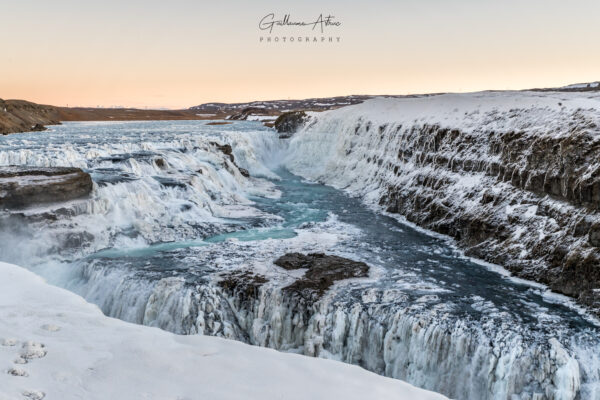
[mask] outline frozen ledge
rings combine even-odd
[[[18,266],[0,262],[0,399],[139,399],[289,399],[401,399],[414,400],[445,399],[442,395],[416,388],[402,381],[383,377],[354,366],[334,361],[278,352],[215,337],[201,336],[179,336],[154,328],[131,324],[104,316],[98,308],[71,292],[46,284],[41,278]]]

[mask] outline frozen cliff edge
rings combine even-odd
[[[187,399],[235,399],[242,398],[267,399],[284,397],[288,399],[327,398],[361,399],[368,398],[391,399],[444,399],[442,395],[416,388],[404,382],[376,375],[358,367],[333,361],[282,353],[219,338],[204,336],[179,336],[153,328],[135,325],[106,317],[94,306],[68,291],[48,285],[32,273],[13,265],[0,262],[0,360],[2,367],[0,378],[0,398],[14,398],[41,399],[45,397],[67,399],[126,399],[137,398],[160,399],[170,398]]]
[[[467,254],[505,267],[517,276],[546,284],[553,290],[573,297],[596,313],[600,313],[600,162],[600,95],[595,93],[482,92],[399,99],[377,98],[361,104],[321,113],[312,113],[309,121],[290,141],[286,165],[295,173],[345,190],[425,228],[451,236]]]

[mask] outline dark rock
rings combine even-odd
[[[21,208],[32,204],[65,201],[85,196],[91,192],[93,185],[90,175],[78,168],[58,167],[45,167],[11,166],[7,167],[0,167],[0,208]]]
[[[236,112],[230,116],[229,120],[245,120],[251,115],[269,115],[265,113],[266,109],[259,107],[245,107],[247,108],[243,108],[240,112]]]
[[[241,175],[245,177],[250,177],[250,174],[248,170],[240,167],[238,167],[238,169]]]
[[[43,125],[38,123],[33,126],[32,125],[31,131],[43,131],[48,129]]]
[[[211,142],[210,144],[214,146],[220,151],[224,154],[228,156],[232,162],[236,162],[233,154],[231,145],[227,144],[223,144],[223,145],[216,142]]]
[[[96,159],[99,162],[109,161],[113,163],[117,163],[122,162],[130,158],[130,156],[125,154],[117,154],[108,156],[104,157],[100,157]]]
[[[573,236],[577,237],[585,235],[589,230],[590,228],[590,223],[586,218],[582,218],[578,221],[577,221],[574,227],[573,232]]]
[[[337,281],[352,278],[367,277],[369,272],[369,266],[365,263],[352,260],[337,256],[320,253],[313,253],[306,255],[299,253],[288,253],[274,261],[275,264],[287,270],[307,269],[305,275],[290,285],[283,289],[312,297],[321,295]]]
[[[134,181],[140,179],[136,175],[126,172],[116,168],[95,168],[91,173],[93,181],[97,183],[100,186],[105,186],[109,184],[115,184],[119,183],[124,182]]]
[[[302,111],[293,111],[281,114],[274,122],[274,127],[277,131],[277,132],[281,133],[280,138],[289,138],[294,133],[303,125],[307,118],[306,112]]]
[[[265,284],[268,280],[264,276],[252,274],[250,271],[236,271],[231,273],[224,275],[218,283],[220,287],[232,293],[235,293],[245,299],[250,298],[256,299],[258,296],[258,292],[261,286]]]
[[[92,242],[94,238],[94,236],[88,232],[70,232],[68,233],[61,234],[56,238],[59,244],[62,244],[58,247],[61,249],[72,248],[80,248]]]
[[[166,163],[164,159],[162,158],[157,158],[153,161],[155,161],[156,166],[162,169],[166,168]]]
[[[221,152],[229,157],[231,161],[234,165],[244,177],[248,177],[250,176],[249,171],[243,168],[241,168],[236,164],[235,159],[231,145],[227,144],[222,145],[216,142],[211,142],[211,145],[215,146]]]
[[[600,247],[600,223],[599,225],[598,223],[593,225],[590,229],[588,234],[589,236],[589,242],[592,246],[599,247]]]

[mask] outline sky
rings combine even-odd
[[[209,1],[194,0],[146,1],[5,0],[0,13],[0,99],[16,98],[60,106],[184,108],[207,102],[233,102],[359,94],[402,94],[549,87],[600,80],[599,21],[600,1],[596,0],[395,0],[347,1],[333,0],[275,1],[271,0],[239,1]],[[259,21],[272,12],[276,21],[288,13],[292,21],[312,22],[320,15],[330,15],[342,25],[324,27],[323,34],[309,27],[278,26],[270,33],[259,29]],[[281,37],[327,37],[325,42],[282,42]]]

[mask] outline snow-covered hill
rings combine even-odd
[[[244,109],[249,108],[262,109],[265,113],[270,112],[281,112],[300,109],[322,110],[326,110],[360,103],[366,100],[375,97],[366,95],[353,95],[349,96],[343,96],[323,98],[315,98],[296,100],[283,100],[255,101],[243,103],[206,103],[196,106],[190,107],[190,110],[198,112],[216,112],[237,113]]]
[[[32,273],[14,265],[0,263],[0,369],[0,399],[61,399],[105,400],[110,399],[262,399],[371,399],[442,400],[444,396],[416,388],[404,382],[376,375],[358,367],[333,361],[283,353],[209,336],[179,336],[158,329],[130,324],[104,316],[99,309],[70,292],[48,285]]]

